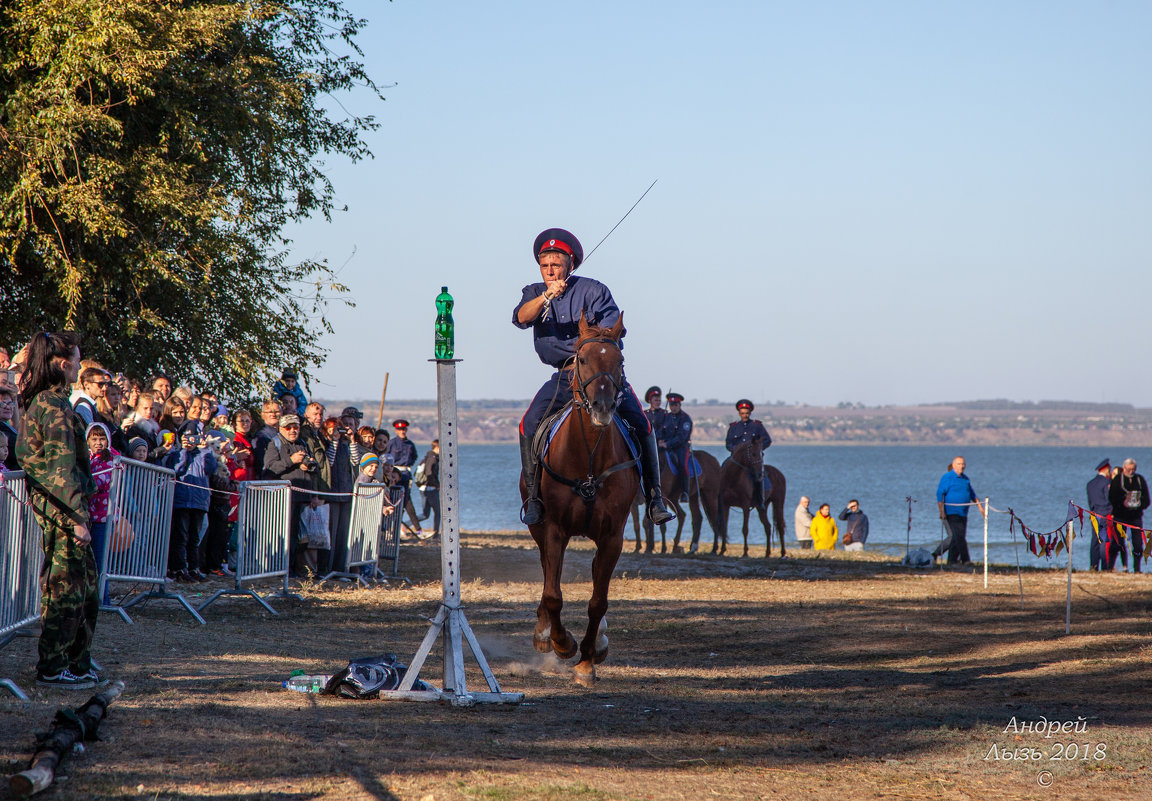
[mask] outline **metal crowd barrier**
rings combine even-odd
[[[378,550],[378,561],[391,562],[391,574],[386,574],[377,563],[375,575],[387,585],[397,581],[406,586],[411,586],[411,581],[406,577],[398,576],[398,567],[400,552],[400,540],[405,492],[402,486],[390,487],[390,503],[394,509],[392,513],[384,517],[380,526]]]
[[[128,623],[134,623],[125,610],[147,599],[175,600],[202,625],[205,621],[180,592],[169,592],[166,582],[174,492],[174,470],[118,456],[113,463],[109,502],[106,541],[99,585],[100,598],[104,599],[106,583],[110,581],[129,582],[148,585],[151,589],[123,599],[120,604],[101,605],[101,610],[116,612]]]
[[[43,559],[43,535],[29,504],[24,472],[19,471],[0,473],[0,647],[5,646],[17,636],[34,636],[27,628],[39,622],[40,616],[41,590],[39,578]],[[12,679],[2,678],[0,685],[26,703],[28,698]]]
[[[219,590],[198,606],[200,612],[224,595],[250,596],[274,615],[278,614],[253,588],[244,586],[245,582],[283,577],[283,588],[275,596],[302,599],[288,590],[291,542],[291,484],[286,481],[254,481],[240,483],[237,538],[238,548],[234,587]]]
[[[347,557],[343,566],[333,565],[334,569],[322,578],[323,582],[338,576],[354,580],[359,584],[368,584],[364,576],[352,569],[371,565],[371,573],[375,575],[382,512],[386,501],[389,497],[389,487],[376,483],[360,483],[355,485],[352,495],[348,540]]]

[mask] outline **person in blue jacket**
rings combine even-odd
[[[693,425],[691,417],[682,410],[683,395],[670,391],[666,396],[669,407],[660,432],[660,437],[676,470],[676,481],[669,497],[676,498],[689,492],[689,460],[691,436]]]
[[[206,518],[210,503],[209,477],[218,469],[217,459],[199,430],[200,421],[187,421],[180,429],[178,436],[179,447],[174,447],[162,460],[161,465],[175,471],[175,484],[170,536],[168,567],[168,577],[178,581],[202,581],[207,578],[199,569],[198,547],[201,525]]]
[[[966,462],[962,456],[956,456],[952,462],[951,469],[941,477],[937,490],[937,499],[940,518],[946,522],[949,533],[933,553],[934,558],[940,556],[947,550],[947,563],[966,565],[971,563],[966,536],[966,532],[969,508],[974,505],[978,508],[983,516],[987,514],[971,486],[970,480],[964,473]]]
[[[581,315],[587,324],[609,328],[618,322],[620,312],[608,288],[598,281],[573,274],[583,260],[582,246],[576,237],[565,229],[553,228],[540,232],[533,245],[533,257],[537,263],[542,281],[524,286],[521,299],[512,312],[512,324],[521,329],[532,329],[535,349],[541,361],[555,370],[533,399],[519,426],[522,465],[528,496],[521,509],[521,520],[529,526],[542,522],[544,509],[539,497],[538,463],[533,447],[534,434],[542,420],[571,401],[571,375]],[[643,481],[647,495],[647,513],[654,524],[666,523],[676,517],[666,508],[661,494],[658,449],[655,435],[626,377],[616,411],[632,429],[640,447]]]
[[[281,379],[272,386],[272,398],[279,400],[283,394],[292,394],[296,400],[296,410],[292,412],[302,416],[308,404],[308,400],[299,384],[297,373],[292,368],[285,368],[282,373]]]

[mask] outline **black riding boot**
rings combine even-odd
[[[524,524],[529,525],[540,523],[543,519],[544,508],[539,498],[539,466],[533,450],[533,437],[521,435],[519,440],[523,474],[527,490],[527,497],[522,506],[520,517]]]
[[[667,523],[675,519],[675,515],[665,506],[661,491],[658,447],[655,435],[650,432],[646,435],[641,431],[641,459],[643,480],[647,494],[647,515],[654,525],[659,525]]]

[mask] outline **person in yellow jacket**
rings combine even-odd
[[[810,530],[815,550],[833,550],[838,538],[838,528],[835,521],[830,515],[830,508],[828,504],[824,504],[819,507],[818,513],[812,520]]]

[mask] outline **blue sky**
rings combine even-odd
[[[522,286],[539,278],[529,250],[537,232],[552,225],[569,228],[591,249],[655,178],[658,184],[583,269],[609,285],[626,317],[628,378],[640,389],[655,383],[695,398],[894,404],[999,397],[1021,400],[1066,399],[1151,404],[1152,371],[1145,369],[1152,226],[1152,4],[1144,2],[696,2],[459,2],[362,0],[346,6],[369,21],[361,40],[370,74],[385,88],[385,103],[362,91],[338,99],[355,114],[375,113],[381,128],[367,138],[376,158],[353,165],[337,159],[326,165],[345,211],[292,229],[295,255],[326,258],[352,288],[357,308],[332,307],[331,355],[313,392],[324,397],[377,397],[386,370],[392,398],[434,397],[432,302],[442,283],[455,295],[459,394],[463,398],[530,398],[548,375],[525,333],[509,323]]]

